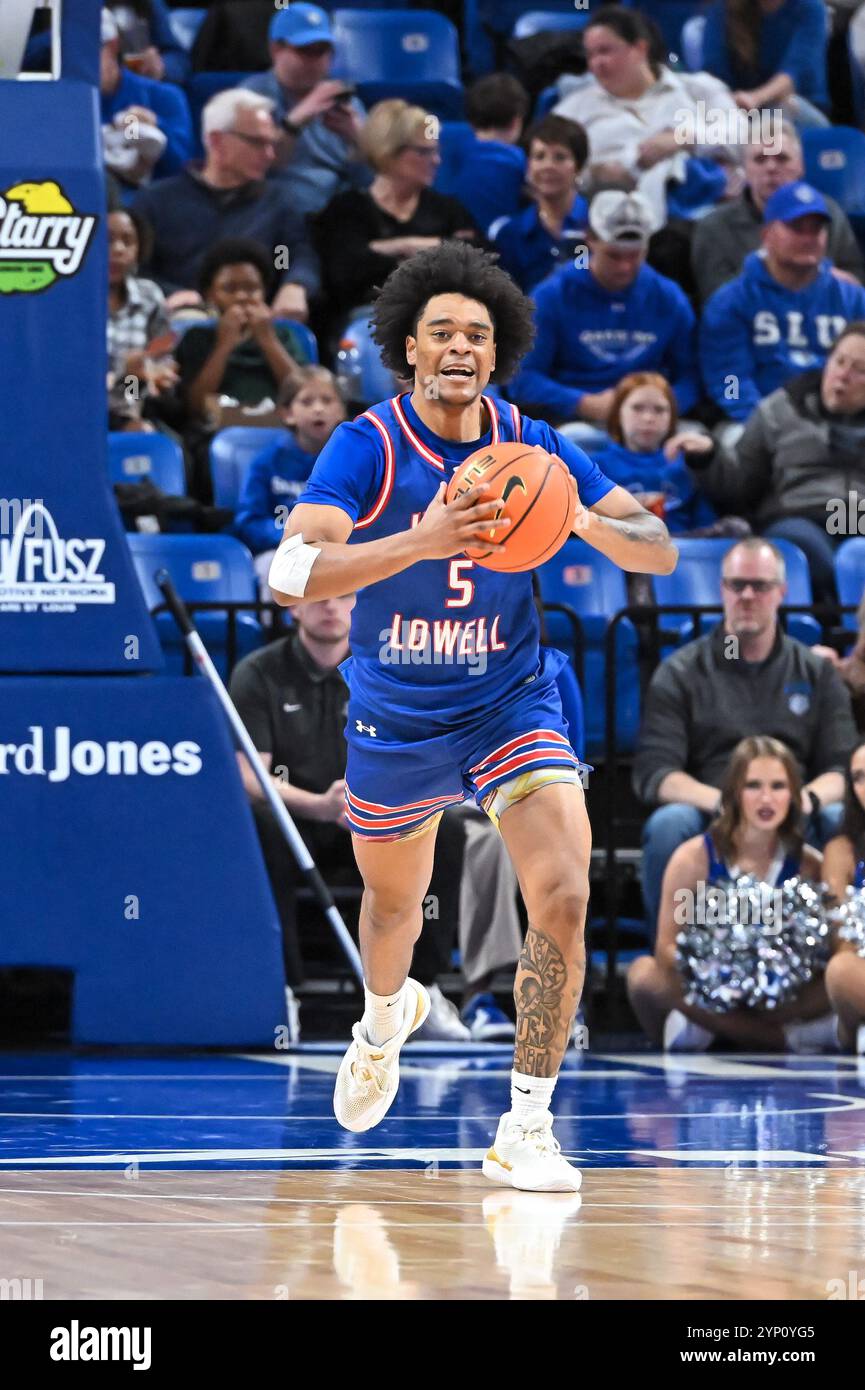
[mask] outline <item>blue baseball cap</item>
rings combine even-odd
[[[327,13],[316,5],[305,3],[290,3],[286,8],[277,10],[269,25],[269,37],[271,41],[279,41],[298,47],[325,42],[334,45],[334,40],[330,25],[330,19]]]
[[[796,181],[782,186],[774,192],[766,202],[763,220],[765,224],[774,221],[789,222],[803,216],[816,214],[831,222],[831,216],[825,200],[820,192],[804,181]]]

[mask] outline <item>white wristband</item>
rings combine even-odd
[[[268,582],[271,589],[288,596],[302,598],[305,592],[311,570],[322,551],[318,548],[305,544],[302,535],[294,535],[282,541],[275,554],[269,571]]]

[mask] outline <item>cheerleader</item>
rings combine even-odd
[[[729,884],[744,875],[752,875],[770,890],[797,876],[820,881],[822,855],[802,843],[802,782],[795,759],[783,743],[766,735],[744,738],[734,749],[725,775],[718,807],[706,834],[691,838],[673,853],[664,875],[655,954],[635,959],[628,973],[628,993],[637,1018],[650,1039],[670,1051],[703,1051],[718,1037],[762,1050],[811,1051],[834,1045],[834,1025],[822,976],[803,985],[796,998],[773,1009],[750,1007],[717,1013],[685,1003],[683,981],[677,962],[676,936],[689,925],[712,925],[706,888]]]
[[[826,844],[822,875],[835,902],[844,902],[848,885],[857,890],[865,887],[865,742],[861,742],[852,752],[846,774],[845,805],[841,833]],[[865,962],[853,942],[839,940],[834,954],[827,967],[825,979],[829,999],[837,1017],[839,1043],[846,1051],[854,1047],[858,1055],[865,1055]]]

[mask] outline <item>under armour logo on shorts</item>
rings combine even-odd
[[[376,727],[371,725],[369,726],[364,725],[360,719],[356,719],[356,731],[361,733],[365,732],[369,733],[371,737],[376,737]]]

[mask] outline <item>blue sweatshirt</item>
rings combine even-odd
[[[752,68],[745,67],[729,46],[726,33],[727,7],[725,0],[718,0],[708,12],[703,39],[703,68],[735,90],[749,90],[761,86],[779,73],[791,76],[797,93],[822,108],[828,108],[826,69],[827,30],[824,0],[788,0],[774,13],[761,15],[756,65]]]
[[[662,449],[649,453],[637,453],[612,440],[601,449],[592,451],[592,457],[606,477],[631,492],[662,492],[665,496],[665,520],[670,534],[678,534],[706,526],[717,520],[717,513],[708,500],[698,489],[685,465],[680,452],[672,462],[667,460]]]
[[[471,214],[479,228],[485,233],[492,223],[504,216],[510,216],[519,210],[525,177],[526,155],[520,147],[497,140],[479,140],[473,133],[461,149],[456,171],[444,191],[458,200]]]
[[[693,406],[700,394],[696,357],[695,315],[681,287],[644,264],[627,290],[611,292],[600,286],[589,269],[567,266],[540,285],[535,294],[537,339],[509,390],[514,399],[559,420],[575,419],[581,396],[614,387],[623,376],[634,371],[660,371],[673,386],[681,413]]]
[[[279,544],[287,515],[304,489],[317,457],[302,450],[291,432],[287,431],[284,439],[272,443],[252,459],[246,474],[237,505],[234,527],[235,532],[254,554],[273,549]],[[284,508],[285,512],[277,515],[278,508]]]
[[[156,114],[158,127],[166,137],[167,145],[154,169],[154,174],[158,179],[178,172],[193,153],[193,132],[191,116],[185,92],[177,86],[141,76],[121,66],[121,81],[112,96],[100,96],[102,124],[110,124],[116,114],[132,106],[141,106]]]
[[[764,257],[754,251],[746,257],[742,274],[718,289],[706,302],[700,327],[700,365],[707,393],[730,420],[745,421],[763,398],[800,373],[822,366],[839,334],[848,321],[865,317],[865,288],[844,282],[832,275],[829,261],[824,261],[814,281],[805,290],[787,290],[768,271]]]

